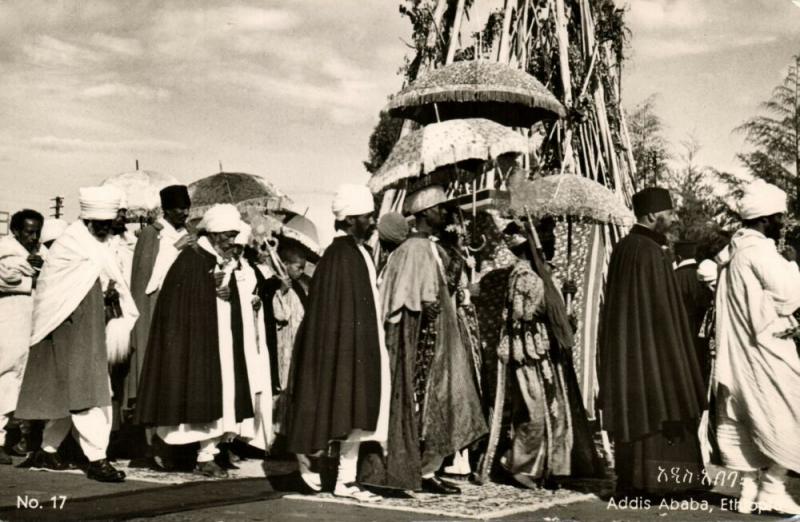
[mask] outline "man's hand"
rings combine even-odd
[[[423,303],[423,308],[422,312],[424,317],[430,322],[434,321],[438,317],[440,310],[440,305],[438,301],[436,302],[429,302]]]
[[[292,287],[292,283],[290,278],[288,276],[279,278],[281,282],[281,286],[280,289],[282,294],[286,294]]]
[[[563,295],[571,295],[573,296],[577,294],[578,289],[577,285],[574,280],[569,280],[564,283],[562,287],[562,291]]]
[[[192,247],[196,245],[197,239],[195,235],[190,234],[186,234],[179,239],[174,245],[176,249],[181,250],[187,247]]]
[[[30,265],[37,270],[39,270],[42,268],[44,261],[41,256],[37,254],[32,255],[28,256],[27,260]]]
[[[257,313],[260,311],[262,303],[261,302],[260,298],[256,296],[255,295],[252,299],[251,303],[252,303],[253,310]]]
[[[231,293],[230,288],[226,285],[224,286],[220,286],[216,288],[216,296],[226,302],[230,300]]]

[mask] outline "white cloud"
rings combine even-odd
[[[708,18],[702,2],[694,0],[630,0],[629,23],[643,30],[668,30],[696,28],[703,25]]]
[[[163,88],[155,88],[142,85],[131,85],[120,83],[103,83],[83,89],[80,94],[80,97],[90,99],[111,97],[124,98],[137,98],[149,101],[162,101],[167,100],[170,96],[170,91]]]
[[[725,50],[770,44],[777,41],[778,37],[774,35],[756,35],[733,39],[724,36],[700,38],[696,36],[689,38],[684,35],[671,35],[669,36],[656,36],[650,37],[646,36],[635,40],[633,48],[635,57],[659,59],[706,54]]]
[[[97,47],[115,54],[119,54],[129,56],[140,56],[143,52],[143,48],[142,44],[139,40],[132,38],[124,38],[102,33],[94,33],[89,40],[93,45]]]
[[[23,47],[25,53],[33,63],[40,65],[68,67],[76,66],[80,64],[91,63],[99,61],[101,57],[99,53],[64,41],[47,35],[41,35],[36,37],[32,43],[25,44]]]
[[[53,136],[31,137],[29,145],[36,149],[60,152],[96,152],[135,151],[166,152],[185,150],[187,146],[183,143],[167,140],[148,139],[144,140],[123,140],[117,141],[87,140],[76,138],[65,138]]]

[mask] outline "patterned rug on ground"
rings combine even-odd
[[[251,459],[247,459],[237,462],[238,469],[228,470],[229,477],[225,478],[211,478],[188,471],[173,471],[167,472],[144,468],[130,468],[128,460],[117,460],[112,464],[118,469],[126,473],[126,480],[148,482],[158,484],[173,485],[197,482],[266,477],[263,460]],[[85,474],[80,470],[65,470],[57,473]]]
[[[355,500],[338,498],[329,493],[323,493],[315,495],[304,495],[292,494],[282,497],[286,499],[320,502],[326,502],[382,509],[413,512],[467,519],[491,519],[589,500],[598,498],[596,494],[568,489],[561,489],[553,491],[541,489],[537,490],[524,489],[508,485],[491,483],[482,486],[459,482],[459,486],[463,492],[459,495],[440,495],[421,493],[415,493],[413,498],[395,498],[383,497],[375,502],[360,502]]]

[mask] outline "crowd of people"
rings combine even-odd
[[[148,466],[172,470],[170,448],[190,447],[195,472],[208,477],[226,477],[234,438],[265,452],[285,451],[295,455],[302,480],[313,492],[323,490],[325,461],[337,460],[333,495],[369,502],[386,489],[458,495],[460,486],[446,475],[502,475],[522,487],[546,487],[554,477],[604,475],[572,363],[574,324],[565,303],[575,284],[557,281],[550,266],[554,242],[552,221],[531,222],[484,210],[473,218],[487,242],[478,254],[468,248],[463,219],[439,185],[427,186],[407,194],[401,212],[386,213],[376,223],[374,197],[364,185],[344,185],[331,203],[337,236],[320,256],[304,216],[288,217],[273,242],[256,241],[234,204],[212,205],[197,223],[188,222],[191,200],[185,185],[161,190],[161,217],[145,226],[126,224],[125,194],[109,186],[80,189],[80,217],[70,225],[27,208],[12,215],[9,234],[0,241],[0,464],[11,464],[10,452],[26,456],[24,468],[62,470],[76,465],[59,450],[71,432],[86,460],[85,473],[93,480],[118,482],[126,476],[109,458],[109,442],[122,430],[142,435],[128,453]],[[696,263],[693,243],[668,244],[667,235],[676,217],[667,190],[646,188],[632,197],[637,223],[613,248],[608,270],[599,338],[598,369],[602,426],[613,438],[618,494],[672,494],[703,489],[701,439],[712,447],[710,460],[744,474],[739,511],[762,506],[797,515],[800,508],[785,490],[787,470],[800,471],[800,359],[793,339],[798,327],[792,314],[800,307],[800,271],[776,249],[786,209],[786,193],[761,181],[750,184],[738,205],[743,224],[717,259]],[[5,434],[10,420],[20,428],[17,444],[7,448]],[[665,469],[695,477],[674,483],[663,479]],[[36,425],[41,427],[41,445],[32,440]],[[705,411],[709,430],[697,431]]]

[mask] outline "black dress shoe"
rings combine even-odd
[[[220,467],[227,470],[235,469],[239,469],[239,466],[235,464],[235,457],[228,448],[223,447],[219,453],[214,456],[214,462]]]
[[[227,478],[228,474],[226,470],[222,468],[212,460],[207,462],[203,462],[197,463],[197,467],[195,469],[195,473],[212,478]]]
[[[49,453],[40,449],[28,455],[30,456],[18,466],[22,468],[29,468],[33,470],[50,471],[62,471],[71,469],[75,469],[75,467],[62,460],[58,453]]]
[[[122,482],[125,478],[125,473],[115,468],[109,463],[107,459],[102,459],[101,460],[89,462],[86,472],[88,478],[102,482]]]
[[[16,444],[10,448],[11,454],[19,456],[26,456],[32,449],[27,436],[22,436]]]
[[[422,491],[437,494],[461,494],[461,489],[436,477],[432,477],[430,478],[423,478],[421,482]]]
[[[4,448],[0,447],[0,465],[12,465],[12,460],[10,456],[6,452]]]

